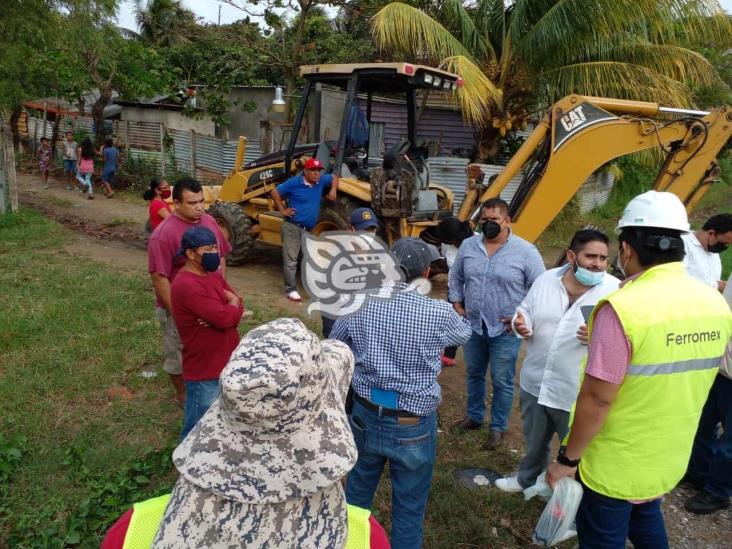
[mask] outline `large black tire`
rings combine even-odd
[[[253,221],[247,216],[242,208],[237,203],[223,202],[217,202],[210,207],[208,212],[216,221],[232,247],[232,251],[227,258],[227,264],[234,265],[238,265],[243,263],[254,253],[255,239],[251,232],[253,225]]]
[[[353,210],[361,206],[370,207],[370,205],[362,202],[350,196],[339,194],[335,202],[325,200],[321,208],[318,222],[312,231],[313,234],[318,235],[323,232],[336,230],[341,231],[348,230],[350,217]]]

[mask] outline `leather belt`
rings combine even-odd
[[[380,411],[382,415],[393,416],[403,418],[420,418],[421,416],[406,411],[387,408],[378,405],[360,396],[354,391],[353,395],[354,399],[367,408],[373,411],[379,412]]]

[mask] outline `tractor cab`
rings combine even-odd
[[[434,68],[406,63],[380,63],[376,64],[321,65],[301,67],[300,73],[305,80],[302,98],[288,146],[284,154],[285,170],[299,155],[297,139],[312,98],[329,89],[345,91],[345,98],[339,113],[332,117],[340,126],[333,140],[324,140],[312,149],[312,154],[322,162],[328,170],[342,178],[368,184],[371,206],[379,218],[385,221],[406,218],[408,222],[437,219],[451,214],[450,195],[437,187],[432,189],[428,164],[428,145],[417,133],[418,118],[417,90],[455,91],[462,83],[458,76]],[[406,124],[393,124],[404,132],[384,150],[379,152],[370,142],[374,96],[386,98],[395,103],[402,105],[406,112]],[[320,120],[322,116],[315,116],[314,135],[321,136]],[[330,108],[331,112],[339,110],[321,101],[320,109]]]

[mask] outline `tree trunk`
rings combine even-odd
[[[51,149],[55,155],[56,148],[56,144],[58,140],[58,130],[60,125],[61,115],[58,111],[55,113],[55,117],[52,128]]]
[[[92,105],[92,114],[95,130],[95,142],[98,147],[103,144],[105,139],[104,126],[104,110],[111,100],[112,95],[112,91],[109,86],[100,87],[100,95],[96,102]]]
[[[22,107],[19,103],[13,110],[10,117],[10,124],[12,135],[14,151],[19,149],[20,139],[18,129],[18,124],[20,115],[22,112]]]

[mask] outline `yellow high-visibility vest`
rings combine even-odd
[[[580,477],[589,488],[608,497],[630,500],[655,499],[671,490],[681,479],[686,469],[700,415],[732,331],[732,314],[724,298],[715,290],[689,277],[679,261],[650,268],[637,278],[598,303],[590,320],[590,331],[595,313],[605,301],[612,305],[631,344],[631,358],[629,368],[601,429],[586,448],[579,466]]]
[[[170,498],[170,494],[166,494],[161,496],[143,501],[132,505],[134,510],[124,539],[123,549],[150,549],[153,540],[159,528],[166,507]]]

